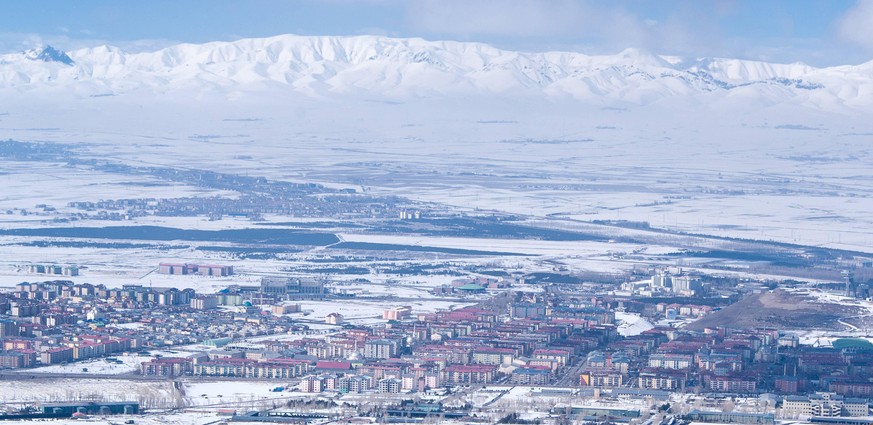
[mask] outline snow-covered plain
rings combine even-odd
[[[873,251],[873,221],[868,213],[873,187],[870,116],[873,95],[872,63],[827,68],[715,58],[692,59],[669,57],[632,49],[607,57],[564,52],[538,53],[508,52],[480,44],[372,37],[313,37],[281,36],[225,43],[185,44],[131,55],[108,45],[69,52],[73,65],[32,61],[27,54],[0,55],[0,138],[80,144],[94,157],[118,159],[127,163],[214,169],[298,181],[314,181],[440,202],[460,208],[507,211],[542,216],[553,214],[585,220],[616,219],[648,221],[654,226],[712,234]],[[14,189],[0,204],[34,202],[22,196],[31,193],[54,203],[75,199],[122,196],[126,187],[104,183],[88,191],[87,180],[72,181],[41,173],[27,181],[7,176]],[[187,188],[155,187],[144,193],[186,192]],[[130,195],[143,192],[137,187],[128,187]]]
[[[164,413],[145,415],[126,415],[104,416],[89,417],[88,419],[53,419],[51,423],[57,425],[75,425],[84,423],[96,425],[115,425],[131,420],[140,425],[208,425],[217,423],[224,419],[228,416],[220,416],[213,410],[207,410],[205,411],[195,411]],[[7,423],[16,423],[11,421]]]
[[[132,373],[140,370],[140,363],[153,359],[148,356],[131,356],[121,356],[115,357],[122,363],[109,362],[104,359],[97,359],[71,364],[67,364],[47,366],[27,370],[26,373],[67,373],[76,374],[87,373],[105,375],[112,375]]]
[[[0,404],[11,403],[38,403],[59,402],[73,400],[132,401],[139,401],[149,407],[157,405],[159,401],[169,403],[181,395],[174,389],[172,381],[135,381],[115,379],[43,378],[4,379],[4,385],[0,385]],[[173,407],[168,404],[162,407]]]
[[[283,37],[176,47],[132,55],[106,45],[69,53],[75,65],[35,62],[18,53],[0,56],[0,140],[43,141],[69,145],[82,157],[134,165],[202,169],[297,182],[314,182],[376,195],[399,195],[477,214],[499,211],[531,216],[552,227],[596,220],[631,220],[679,231],[873,252],[873,122],[873,63],[819,69],[800,64],[774,64],[726,59],[680,59],[630,50],[611,56],[592,57],[571,53],[534,54],[502,51],[478,44],[432,42],[374,37]],[[238,259],[169,242],[166,247],[117,249],[26,246],[33,239],[5,236],[0,237],[0,287],[47,277],[25,273],[23,265],[40,262],[84,265],[77,282],[185,287],[211,292],[233,284],[254,284],[264,275],[284,273],[325,253],[314,250],[269,260]],[[35,206],[44,203],[63,212],[69,202],[141,197],[232,196],[236,194],[41,162],[0,160],[0,228],[105,225],[98,221],[54,223]],[[472,249],[525,254],[529,257],[489,255],[452,259],[458,266],[491,264],[524,273],[559,264],[572,271],[622,272],[642,262],[612,253],[667,254],[682,247],[669,241],[655,245],[360,234],[343,231],[343,240]],[[455,276],[399,276],[381,273],[375,265],[362,274],[332,276],[338,288],[355,279],[368,280],[349,289],[360,297],[421,298],[429,288],[450,282]],[[205,261],[232,264],[239,274],[228,278],[158,275],[152,272],[160,261]],[[205,229],[252,227],[251,221],[230,219],[144,217],[123,223]],[[380,311],[363,303],[347,305],[350,320],[373,321]],[[330,303],[303,305],[315,318],[331,312]],[[646,324],[628,319],[628,333]],[[424,309],[419,301],[397,302]],[[702,260],[687,267],[707,269]],[[744,271],[717,271],[743,277]],[[298,218],[266,217],[276,222]]]
[[[284,386],[288,382],[272,381],[206,381],[204,382],[188,382],[184,385],[188,406],[238,406],[242,410],[254,408],[266,400],[271,400],[287,398],[289,394],[271,391],[278,387]]]
[[[148,415],[122,416],[111,416],[111,423],[118,423],[129,418],[135,419],[137,423],[156,424],[170,423],[189,424],[216,423],[218,409],[227,408],[246,411],[280,406],[284,400],[289,398],[289,392],[272,392],[274,388],[288,384],[276,381],[209,381],[181,382],[178,389],[172,381],[148,381],[105,379],[96,380],[92,379],[39,378],[31,379],[27,378],[17,379],[4,379],[4,385],[0,386],[0,404],[19,405],[25,403],[43,403],[76,400],[109,401],[139,401],[142,407],[150,409]],[[86,421],[95,423],[110,423],[106,417],[97,416]],[[180,407],[188,407],[183,411],[163,412],[167,409],[175,409]],[[59,424],[67,422],[58,419]]]

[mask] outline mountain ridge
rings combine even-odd
[[[48,45],[40,49],[32,49],[23,53],[26,58],[36,61],[49,62],[55,62],[62,63],[66,65],[73,65],[74,61],[64,52],[56,49],[52,46]]]
[[[91,85],[95,91],[121,93],[138,89],[157,90],[218,88],[249,89],[281,87],[310,96],[380,96],[388,98],[407,98],[466,95],[528,95],[571,98],[589,102],[614,101],[648,103],[667,97],[705,96],[710,93],[729,93],[740,88],[771,102],[801,102],[830,108],[834,105],[865,108],[873,105],[873,61],[862,64],[817,68],[802,63],[786,64],[727,58],[699,58],[689,59],[658,55],[639,49],[627,49],[614,55],[589,55],[573,52],[549,52],[533,53],[504,50],[480,43],[366,36],[280,36],[198,44],[179,44],[149,52],[129,53],[112,46],[98,46],[60,53],[71,61],[34,61],[32,53],[0,55],[0,88],[27,90],[43,87],[63,88],[80,85]]]

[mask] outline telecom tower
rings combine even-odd
[[[854,283],[853,278],[853,272],[849,270],[842,270],[842,274],[845,280],[845,296],[854,298],[856,294],[855,293]]]

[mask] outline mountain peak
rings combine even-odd
[[[25,52],[25,56],[29,59],[37,61],[50,62],[57,62],[72,66],[75,62],[64,52],[56,49],[50,45],[46,45],[43,49],[35,49]]]
[[[670,67],[671,65],[667,60],[648,51],[640,48],[626,48],[614,56],[638,65],[661,66]]]

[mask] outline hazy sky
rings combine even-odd
[[[591,53],[614,53],[631,46],[666,55],[735,57],[785,62],[801,61],[816,65],[858,63],[873,60],[873,0],[281,0],[158,0],[138,1],[76,0],[19,1],[0,2],[0,51],[11,52],[50,43],[65,50],[105,43],[132,50],[159,47],[176,42],[202,42],[293,33],[305,35],[348,35],[369,34],[485,42],[502,48],[532,51],[569,50]]]

